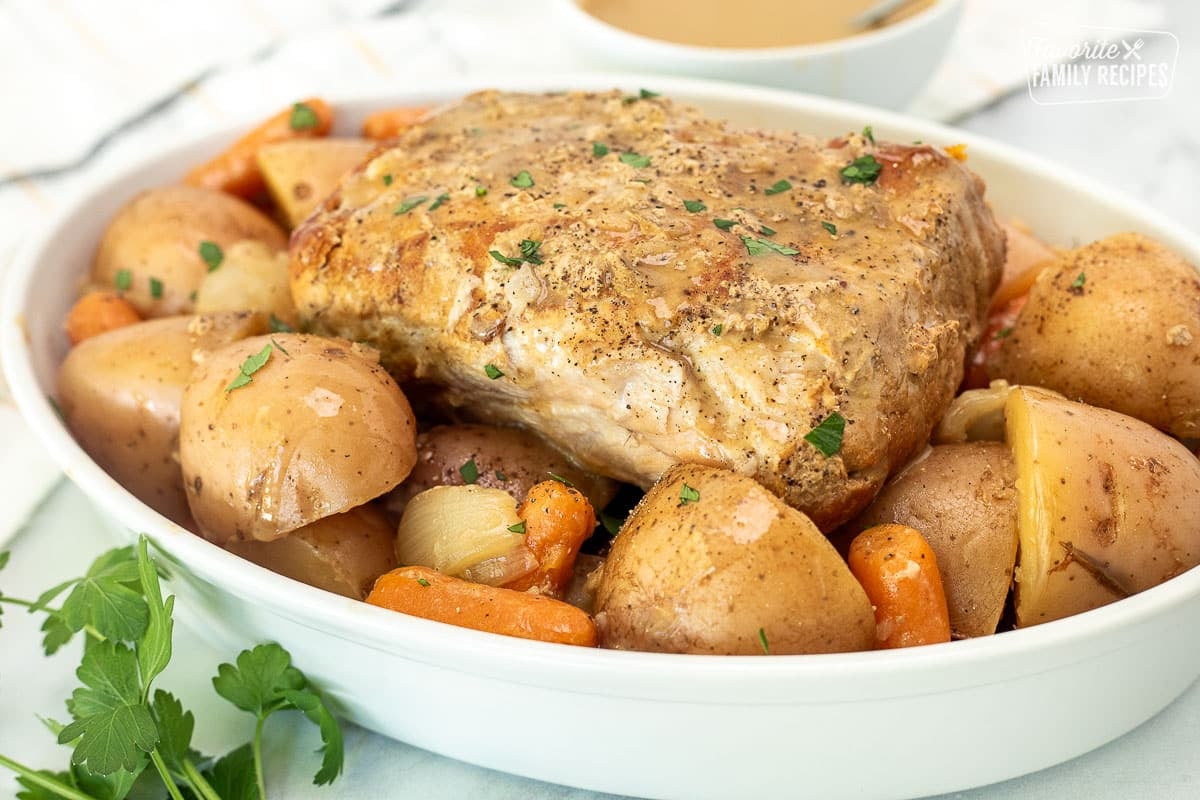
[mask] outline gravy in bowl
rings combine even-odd
[[[757,48],[786,47],[824,42],[844,38],[909,17],[930,6],[935,0],[911,0],[870,28],[855,27],[855,18],[877,4],[879,0],[742,0],[736,4],[721,0],[579,0],[580,8],[600,20],[628,32],[658,40],[693,46],[725,48]]]

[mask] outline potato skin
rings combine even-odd
[[[595,617],[602,647],[684,653],[763,655],[759,630],[766,637],[771,654],[819,653],[872,649],[875,638],[875,620],[870,602],[840,556],[812,521],[748,477],[699,465],[678,465],[667,472],[633,511],[613,545],[596,592]],[[680,505],[684,484],[700,493],[700,500]]]
[[[378,363],[373,350],[344,341],[299,334],[280,334],[250,338],[215,352],[194,373],[184,393],[181,418],[180,453],[189,506],[204,535],[220,545],[232,539],[273,540],[324,517],[349,510],[384,494],[407,476],[415,461],[415,420],[404,394]],[[247,358],[261,351],[271,344],[270,357],[248,385],[226,391]]]
[[[1006,410],[1007,431],[1016,464],[1019,507],[1020,556],[1016,573],[1016,611],[1018,627],[1038,624],[1095,608],[1158,584],[1200,563],[1200,463],[1182,444],[1138,420],[1107,410],[1086,406],[1033,387],[1017,387],[1009,397]]]
[[[535,434],[518,428],[471,424],[438,425],[417,435],[417,462],[408,478],[390,494],[386,502],[389,513],[398,518],[410,498],[432,487],[442,485],[461,485],[466,482],[459,470],[469,460],[474,460],[478,473],[477,486],[506,490],[519,502],[523,501],[531,487],[548,478],[552,472],[569,480],[585,495],[596,509],[603,509],[616,493],[617,485],[614,481],[585,471],[575,466],[563,455]]]
[[[287,237],[277,224],[248,203],[218,191],[181,185],[150,189],[138,195],[116,214],[102,237],[93,264],[91,280],[100,287],[113,289],[120,269],[131,272],[131,286],[122,293],[144,317],[159,317],[193,312],[191,293],[198,290],[209,268],[198,252],[201,241],[212,241],[226,251],[241,239],[262,241],[276,250],[287,249]],[[155,299],[151,290],[151,277],[162,282],[161,297]]]
[[[265,568],[315,587],[358,600],[363,600],[376,579],[397,566],[393,548],[394,530],[381,510],[369,504],[326,517],[271,542],[252,541],[228,542],[226,549]]]
[[[881,524],[897,523],[917,529],[933,549],[940,571],[950,617],[951,630],[957,638],[995,634],[1011,587],[1017,552],[1017,501],[1014,462],[1007,446],[993,441],[936,446],[893,479],[850,529],[856,532]]]
[[[1056,390],[1069,398],[1137,418],[1180,437],[1200,437],[1200,272],[1164,246],[1138,234],[1122,233],[1060,255],[1041,274],[1029,293],[1029,299],[988,366],[989,377]]]
[[[263,331],[266,321],[250,314],[221,314],[203,318],[180,316],[140,322],[89,338],[73,348],[59,368],[57,398],[67,425],[84,450],[121,485],[161,514],[186,527],[193,525],[184,492],[178,457],[178,440],[181,400],[197,353]]]

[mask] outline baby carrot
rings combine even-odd
[[[247,199],[253,198],[265,190],[265,184],[257,159],[258,150],[268,144],[298,138],[326,136],[331,129],[333,116],[331,107],[322,99],[312,98],[295,104],[268,119],[236,141],[226,150],[211,160],[192,169],[185,178],[185,183],[199,187],[215,189]]]
[[[517,512],[525,527],[525,544],[538,562],[538,569],[507,586],[523,592],[532,588],[544,594],[560,596],[572,578],[575,559],[582,544],[592,533],[596,525],[596,517],[588,500],[577,490],[555,480],[547,480],[531,487]]]
[[[515,637],[566,644],[593,647],[597,642],[596,629],[590,617],[579,609],[549,597],[475,583],[445,575],[427,567],[411,566],[391,571],[379,577],[365,602],[396,611],[454,625]]]
[[[414,106],[412,107],[402,107],[383,110],[370,114],[365,120],[363,126],[363,133],[364,137],[375,140],[379,140],[391,138],[398,136],[425,116],[431,108],[430,106]]]
[[[851,570],[863,587],[875,610],[877,646],[884,648],[905,647],[950,641],[950,626],[946,599],[934,552],[919,531],[903,525],[889,524],[873,527],[861,533],[851,542],[848,561]]]
[[[68,313],[65,324],[67,334],[72,344],[75,345],[88,338],[141,321],[141,316],[131,304],[117,293],[104,291],[94,291],[83,296],[74,304]]]

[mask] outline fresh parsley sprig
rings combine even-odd
[[[196,719],[169,691],[151,688],[172,658],[174,596],[163,597],[158,567],[149,555],[146,537],[135,546],[108,551],[95,560],[84,576],[60,583],[32,601],[0,595],[0,602],[47,614],[43,647],[49,656],[82,630],[88,635],[77,676],[81,683],[66,704],[73,721],[66,724],[45,721],[60,743],[73,746],[71,761],[66,771],[35,770],[0,754],[0,765],[17,773],[21,800],[47,800],[51,798],[124,800],[143,773],[156,774],[172,800],[184,800],[185,793],[198,800],[266,799],[261,757],[264,722],[277,711],[298,710],[318,726],[323,743],[322,764],[313,781],[319,785],[330,783],[343,771],[344,749],[339,725],[319,693],[292,664],[289,653],[277,644],[261,645],[238,655],[236,666],[222,663],[213,682],[218,694],[258,718],[254,739],[213,762],[190,747]],[[49,604],[70,590],[59,609]],[[8,563],[9,553],[0,553],[0,570]]]

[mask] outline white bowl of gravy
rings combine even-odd
[[[802,91],[894,109],[903,108],[916,96],[944,57],[962,9],[962,0],[911,0],[874,25],[860,29],[854,19],[877,4],[876,0],[581,0],[560,0],[558,4],[563,30],[600,67],[722,79]]]

